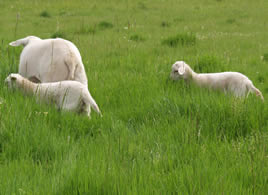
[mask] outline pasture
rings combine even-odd
[[[70,0],[66,1],[14,0],[6,1],[0,0],[0,162],[0,194],[268,194],[268,25],[268,0],[143,0]],[[91,120],[84,116],[66,112],[58,112],[53,105],[40,104],[32,97],[26,97],[18,91],[9,91],[3,80],[12,72],[18,72],[19,57],[23,47],[10,47],[7,43],[29,35],[34,35],[42,38],[61,37],[72,41],[80,50],[88,78],[88,85],[90,92],[102,111],[102,118],[92,111]],[[246,99],[237,99],[232,96],[187,84],[182,81],[172,81],[169,77],[171,66],[176,60],[184,60],[197,72],[238,71],[248,76],[262,93],[265,99],[264,104],[253,93]]]

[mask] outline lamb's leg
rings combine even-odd
[[[89,105],[84,105],[84,113],[89,117],[87,118],[91,119],[90,112],[91,114],[91,109]]]
[[[80,108],[79,113],[84,114],[86,114],[90,120],[91,118],[90,113],[91,115],[91,109],[90,105],[85,102],[81,96],[80,99],[81,97],[80,101],[81,103],[80,104]]]

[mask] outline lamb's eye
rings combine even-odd
[[[174,73],[178,73],[178,70],[174,70]]]

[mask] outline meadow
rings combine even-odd
[[[0,0],[0,168],[0,194],[268,194],[268,26],[268,4],[267,0],[116,0],[51,0],[47,1],[33,0]],[[72,41],[80,50],[88,78],[89,90],[102,111],[102,118],[92,111],[91,120],[84,116],[66,112],[58,112],[53,105],[39,104],[33,97],[26,97],[18,91],[10,91],[3,82],[9,73],[18,72],[19,57],[23,47],[10,47],[7,43],[29,35],[34,35],[42,38],[61,37]],[[169,76],[172,64],[178,60],[184,60],[197,72],[238,71],[248,76],[257,88],[261,90],[265,99],[264,104],[253,93],[246,99],[237,99],[232,96],[187,84],[182,81],[172,81]]]

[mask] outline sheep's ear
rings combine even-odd
[[[18,46],[23,45],[21,46],[26,46],[29,42],[30,37],[28,37],[14,41],[8,44],[11,46]]]
[[[21,45],[16,41],[14,41],[8,44],[11,46],[15,46],[13,47],[18,46]]]

